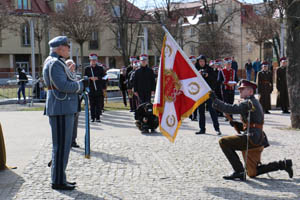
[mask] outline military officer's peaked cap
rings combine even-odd
[[[265,60],[262,64],[262,66],[268,66],[270,64],[266,61]]]
[[[216,61],[215,59],[215,64],[218,65],[222,65],[223,61],[221,59],[217,59]]]
[[[146,54],[142,54],[141,53],[140,58],[141,61],[146,60],[148,59],[148,55]]]
[[[286,57],[282,57],[281,59],[280,57],[280,62],[284,62],[288,60],[287,59]]]
[[[241,80],[240,80],[238,85],[239,85],[238,89],[242,89],[248,87],[252,88],[254,91],[255,91],[257,87],[256,83],[243,79]]]
[[[131,62],[136,61],[138,59],[134,56],[131,56],[129,60]]]
[[[65,36],[58,36],[54,38],[49,41],[49,43],[48,43],[51,48],[53,48],[57,47],[61,45],[65,46],[69,46],[70,47],[68,38]]]
[[[224,63],[232,63],[232,59],[230,57],[226,57],[225,59],[224,57]]]
[[[98,55],[94,53],[92,53],[89,55],[89,59],[92,60],[97,60],[98,59]]]
[[[189,58],[192,62],[195,61],[196,61],[196,57],[194,56],[190,56]]]

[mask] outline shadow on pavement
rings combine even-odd
[[[249,190],[249,192],[239,191],[241,190],[236,189],[220,187],[205,187],[204,190],[214,196],[225,199],[229,200],[236,199],[268,199],[285,200],[290,199],[292,198],[283,197],[279,197],[274,194],[273,196],[268,196],[259,194],[255,194],[255,190]],[[277,182],[272,179],[271,178],[268,182],[272,183],[272,186],[271,186],[264,189],[271,190],[267,193],[272,195],[272,191],[276,190],[278,182]],[[286,187],[282,187],[282,192],[290,192],[295,193],[299,186],[295,185],[293,185],[293,192],[289,187],[289,190],[285,190],[292,184],[287,184]],[[255,184],[258,189],[263,189],[263,187],[265,187],[260,184],[250,180],[250,181],[245,182],[255,188]],[[299,194],[297,194],[296,193],[297,197],[292,199],[299,199]]]
[[[101,197],[97,197],[97,196],[91,194],[85,193],[76,189],[75,190],[69,191],[59,191],[59,190],[57,191],[72,198],[77,199],[86,199],[101,200],[105,200],[105,199]]]
[[[128,163],[133,165],[137,165],[137,164],[134,160],[130,160],[128,157],[119,156],[102,152],[92,151],[91,152],[91,157],[101,158],[99,159],[103,160],[101,161],[113,163],[120,164]],[[85,154],[84,149],[72,149],[72,151],[81,155],[82,157]]]
[[[0,171],[0,199],[4,199],[8,200],[13,199],[13,198],[18,192],[24,182],[25,182],[23,178],[14,172],[13,170],[7,169],[8,170],[4,170]]]

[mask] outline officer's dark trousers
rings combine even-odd
[[[138,92],[139,98],[139,104],[146,103],[146,102],[151,103],[151,92]]]
[[[202,104],[198,107],[199,115],[199,126],[201,130],[205,130],[205,125],[206,121],[205,116],[205,105],[206,105],[210,114],[211,118],[213,122],[214,129],[217,131],[219,131],[219,125],[217,113],[215,109],[213,108],[212,107],[212,101],[213,100],[209,99],[204,103]]]
[[[223,152],[229,161],[233,168],[235,172],[243,172],[244,170],[244,168],[236,152],[234,151],[238,150],[241,151],[246,150],[247,146],[247,136],[245,135],[235,135],[231,136],[226,136],[222,137],[219,141],[219,144]],[[251,149],[251,148],[255,148],[256,146],[251,145],[251,143],[250,142],[248,148]]]
[[[127,90],[121,90],[122,94],[123,100],[124,105],[127,106],[127,99],[126,94],[127,96]]]
[[[89,95],[90,107],[91,115],[91,119],[100,119],[101,109],[101,104],[102,106],[101,102],[104,100],[102,100],[102,96],[98,95]]]
[[[72,136],[73,132],[74,118],[74,114],[68,114],[70,115],[65,115],[49,116],[49,121],[51,126],[52,136],[52,142],[53,146],[52,155],[52,159],[51,176],[52,184],[65,184],[66,182],[66,176],[65,171],[67,166],[71,144]]]

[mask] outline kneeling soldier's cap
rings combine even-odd
[[[146,54],[142,54],[141,53],[140,58],[141,61],[146,60],[148,59],[148,55]]]
[[[58,36],[49,41],[49,43],[48,43],[51,48],[53,48],[57,47],[61,45],[70,47],[68,38],[65,36]]]
[[[232,59],[230,57],[226,57],[225,59],[224,57],[224,63],[232,63]]]
[[[257,85],[253,82],[243,79],[241,80],[240,80],[239,84],[237,85],[239,85],[238,89],[242,89],[248,87],[250,87],[255,91],[257,87]]]
[[[282,57],[281,59],[280,57],[280,62],[284,62],[288,60],[287,59],[286,57]]]
[[[262,64],[262,66],[268,66],[270,64],[268,62],[264,61]]]
[[[97,60],[98,58],[97,54],[93,53],[89,55],[89,59],[92,60]]]

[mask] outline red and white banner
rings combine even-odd
[[[162,47],[159,71],[156,88],[153,113],[159,117],[160,131],[172,142],[174,142],[179,128],[183,119],[189,117],[198,106],[209,98],[209,94],[210,88],[206,82],[170,34],[166,30],[166,33]]]

